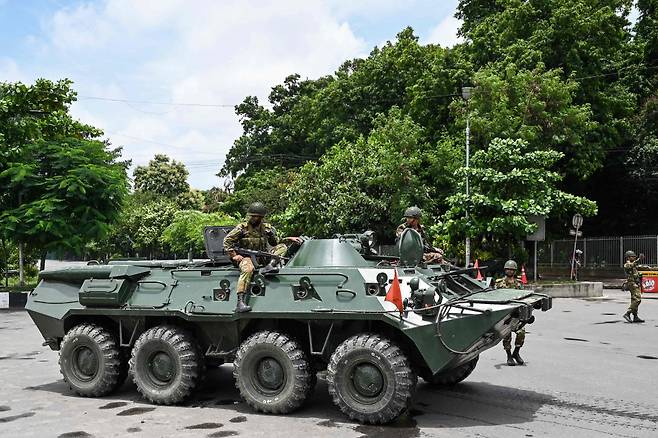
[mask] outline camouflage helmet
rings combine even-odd
[[[517,263],[513,260],[509,260],[505,262],[504,269],[510,269],[517,270],[518,268]]]
[[[635,252],[630,250],[625,252],[625,258],[633,257],[637,257]]]
[[[256,216],[265,216],[266,214],[266,208],[263,203],[259,202],[254,202],[248,207],[247,214],[247,215]]]
[[[405,218],[409,217],[417,219],[420,219],[421,215],[421,211],[419,207],[415,206],[414,206],[407,208],[404,213]]]

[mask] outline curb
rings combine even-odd
[[[29,292],[0,292],[0,310],[11,309],[22,309],[26,306],[27,297]]]

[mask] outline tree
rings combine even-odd
[[[295,172],[283,167],[276,167],[271,169],[256,171],[251,174],[242,176],[237,179],[232,193],[228,195],[222,204],[221,210],[232,216],[240,217],[244,215],[249,205],[253,202],[258,201],[264,203],[267,209],[269,215],[275,215],[284,211],[288,205],[288,201],[285,193],[289,186],[293,181]]]
[[[41,78],[30,86],[19,83],[0,83],[0,184],[4,189],[0,194],[0,237],[18,242],[21,255],[21,278],[23,245],[27,243],[42,250],[42,268],[46,250],[57,249],[80,250],[87,241],[104,237],[111,222],[116,219],[123,199],[127,192],[126,162],[119,161],[120,149],[110,149],[109,144],[96,139],[103,134],[97,129],[72,119],[68,111],[76,96],[68,80],[53,82]]]
[[[561,72],[557,70],[545,71],[541,65],[532,71],[519,69],[513,64],[508,64],[505,70],[501,71],[493,68],[482,68],[474,77],[475,91],[466,108],[466,104],[460,101],[453,104],[453,108],[459,112],[461,125],[467,111],[470,117],[474,148],[485,148],[493,138],[518,138],[524,140],[532,150],[557,150],[562,152],[566,159],[560,162],[560,171],[584,178],[589,176],[600,167],[604,155],[600,147],[587,141],[597,125],[591,119],[591,111],[589,105],[576,105],[572,100],[578,86],[574,80],[561,80]]]
[[[459,152],[449,143],[431,145],[422,141],[424,131],[398,108],[393,108],[388,115],[380,115],[374,120],[375,127],[367,138],[361,137],[354,142],[342,141],[328,151],[319,163],[308,163],[302,167],[286,195],[289,203],[284,213],[275,218],[284,224],[285,232],[321,236],[327,236],[341,232],[356,232],[374,228],[381,239],[390,241],[406,207],[416,204],[424,209],[428,218],[436,217],[438,200],[442,199],[453,185],[452,177]]]
[[[549,217],[578,213],[588,216],[596,215],[597,209],[595,202],[561,191],[557,187],[562,177],[552,169],[565,154],[552,150],[535,151],[531,149],[526,141],[519,139],[503,139],[495,138],[489,145],[488,149],[478,151],[473,155],[470,169],[462,168],[458,171],[459,191],[448,198],[449,208],[443,216],[442,229],[454,243],[468,235],[479,243],[479,247],[504,257],[508,255],[507,250],[516,242],[524,239],[527,234],[535,231],[535,226],[526,219],[530,215],[539,215]],[[464,188],[465,175],[470,179],[471,195],[467,198]],[[466,212],[470,215],[467,221]]]
[[[138,192],[150,193],[172,199],[189,192],[190,188],[187,180],[188,172],[184,164],[171,159],[166,155],[157,153],[147,166],[137,166],[133,173],[134,181],[134,189]]]
[[[204,251],[204,236],[203,231],[206,226],[227,226],[237,224],[239,220],[222,213],[204,213],[199,211],[185,210],[175,212],[173,220],[164,230],[161,236],[161,242],[175,253],[184,254],[189,250],[194,251]]]

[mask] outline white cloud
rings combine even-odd
[[[223,161],[233,141],[242,131],[232,108],[210,108],[118,103],[88,100],[89,95],[163,102],[223,104],[237,104],[247,95],[255,95],[264,100],[272,86],[281,82],[287,74],[298,73],[303,77],[313,78],[333,72],[343,60],[368,53],[365,42],[356,36],[348,24],[331,6],[318,0],[290,0],[271,2],[256,0],[199,0],[192,4],[181,0],[155,1],[106,0],[102,3],[84,4],[58,11],[44,27],[49,39],[44,43],[53,50],[59,64],[51,73],[72,78],[81,97],[73,112],[84,121],[91,120],[107,132],[114,144],[124,145],[124,156],[143,163],[149,160],[148,154],[159,152],[190,163],[191,183],[201,189],[220,183],[214,175]],[[147,143],[134,138],[148,139],[162,144]]]
[[[429,35],[426,40],[420,42],[427,44],[439,44],[443,47],[451,47],[459,43],[463,42],[463,38],[457,36],[457,32],[462,23],[462,21],[452,16],[447,16],[435,27],[431,30]]]
[[[12,82],[19,81],[27,81],[23,74],[20,70],[18,65],[15,60],[5,57],[0,57],[0,81]]]

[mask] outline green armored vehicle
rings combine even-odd
[[[344,235],[329,239],[309,239],[290,249],[278,272],[256,273],[249,290],[250,313],[235,313],[238,271],[223,252],[224,227],[209,227],[205,230],[207,262],[132,261],[41,272],[41,282],[28,298],[27,309],[49,347],[60,352],[60,367],[65,380],[78,395],[98,397],[110,394],[130,375],[142,396],[156,404],[174,404],[184,401],[201,383],[207,363],[233,362],[236,385],[245,401],[258,412],[285,414],[301,407],[314,389],[317,371],[326,370],[328,388],[334,403],[349,417],[360,422],[378,424],[392,421],[410,407],[419,375],[431,384],[452,385],[464,379],[474,370],[480,353],[495,345],[511,331],[534,321],[533,309],[550,310],[551,297],[524,290],[493,289],[465,274],[468,270],[422,265],[422,240],[415,230],[406,230],[398,242],[400,257],[377,256],[368,235]],[[266,253],[243,253],[261,266]]]

